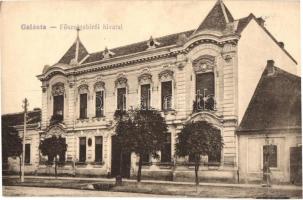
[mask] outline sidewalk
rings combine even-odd
[[[122,186],[116,186],[114,177],[110,179],[104,178],[93,178],[71,177],[58,177],[58,178],[47,176],[25,176],[25,183],[21,183],[18,176],[3,176],[3,184],[6,188],[17,187],[24,188],[24,186],[36,189],[31,189],[31,191],[38,191],[43,188],[72,189],[81,190],[84,192],[88,190],[102,191],[114,194],[116,192],[124,192],[136,197],[136,193],[155,195],[166,195],[177,196],[213,198],[268,198],[272,199],[281,198],[302,198],[302,188],[297,186],[287,185],[276,185],[270,188],[265,188],[260,185],[252,184],[203,183],[201,183],[197,188],[193,182],[176,182],[152,180],[142,180],[141,183],[137,183],[136,180],[123,179],[123,183]]]
[[[57,177],[57,178],[53,176],[25,176],[25,178],[32,179],[41,179],[46,180],[44,179],[55,180],[70,180],[81,181],[94,182],[115,183],[115,178],[99,178],[77,177]],[[243,184],[221,183],[215,183],[205,182],[203,183],[199,183],[199,186],[204,186],[223,187],[227,187],[246,188],[262,188],[262,186],[258,184]],[[195,186],[195,182],[178,182],[172,181],[150,180],[141,180],[141,183],[157,184],[172,185],[188,185]],[[302,190],[302,186],[288,185],[272,185],[271,189],[286,190]],[[123,178],[123,182],[130,183],[134,183],[138,182],[136,180]],[[19,176],[15,175],[11,175],[13,176],[3,176],[2,179],[9,178],[19,178]]]

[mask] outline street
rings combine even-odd
[[[12,186],[3,186],[3,196],[58,196],[76,196],[78,197],[83,196],[88,197],[88,196],[92,197],[96,196],[101,197],[173,197],[171,196],[162,195],[144,194],[137,193],[117,192],[113,192],[99,191],[93,190],[95,191],[87,190],[66,189],[52,188],[34,187]]]

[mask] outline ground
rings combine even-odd
[[[137,196],[148,197],[165,197],[165,195],[142,194],[129,193],[123,192],[115,192],[99,191],[83,190],[71,189],[49,188],[34,187],[12,186],[3,186],[3,196],[58,196],[71,196],[71,193],[73,196],[82,197],[80,196],[91,197],[97,196],[102,197],[130,197],[134,196],[139,197]]]
[[[158,181],[144,180],[140,183],[138,183],[134,180],[123,179],[123,186],[115,186],[115,180],[113,179],[70,177],[42,177],[36,176],[26,177],[24,183],[20,183],[19,178],[15,176],[13,177],[3,177],[3,194],[6,196],[62,196],[140,196],[148,196],[162,195],[194,197],[233,198],[269,198],[273,199],[280,198],[302,198],[302,187],[290,185],[275,185],[270,188],[265,188],[260,185],[238,184],[208,183],[202,183],[197,187],[191,182],[186,183],[182,182]]]

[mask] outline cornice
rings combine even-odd
[[[47,81],[52,77],[57,74],[61,74],[65,76],[85,74],[87,73],[101,71],[123,67],[131,65],[136,64],[154,61],[168,58],[175,57],[180,54],[186,54],[190,52],[194,48],[199,45],[204,44],[213,44],[222,47],[226,44],[232,44],[236,45],[239,39],[240,38],[236,35],[220,36],[206,34],[195,36],[191,38],[182,46],[175,45],[152,50],[129,55],[122,56],[99,61],[91,63],[82,64],[72,68],[64,69],[56,67],[57,68],[50,68],[46,73],[36,76],[42,81]],[[137,55],[142,55],[140,57]]]

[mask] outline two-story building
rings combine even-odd
[[[157,160],[148,155],[144,158],[143,177],[157,178],[171,180],[185,180],[194,178],[194,169],[191,158],[176,158],[174,147],[177,135],[182,129],[184,124],[193,121],[205,120],[210,123],[220,131],[224,141],[224,147],[219,158],[203,157],[203,164],[200,175],[203,180],[237,180],[238,176],[239,154],[238,137],[236,130],[241,121],[251,99],[268,60],[275,60],[276,65],[293,74],[297,73],[297,63],[285,49],[283,43],[277,41],[264,26],[264,20],[251,14],[243,18],[235,19],[222,1],[218,0],[206,17],[196,29],[157,38],[152,37],[144,41],[115,48],[106,48],[101,52],[89,53],[81,41],[78,34],[74,43],[57,63],[51,66],[45,66],[41,75],[37,76],[42,84],[42,112],[41,131],[39,135],[40,140],[33,140],[34,151],[39,152],[38,147],[39,141],[54,134],[64,137],[68,146],[66,154],[59,158],[67,163],[59,172],[68,174],[102,176],[117,175],[119,148],[115,144],[115,122],[112,117],[117,109],[129,109],[137,107],[147,108],[151,107],[161,111],[166,120],[169,131],[165,147],[161,153],[160,159]],[[134,154],[124,156],[123,167],[126,176],[136,176],[138,157]],[[44,157],[36,153],[31,158],[37,157],[32,164],[38,174],[48,173],[50,169],[43,164]],[[61,123],[51,123],[56,121]]]

